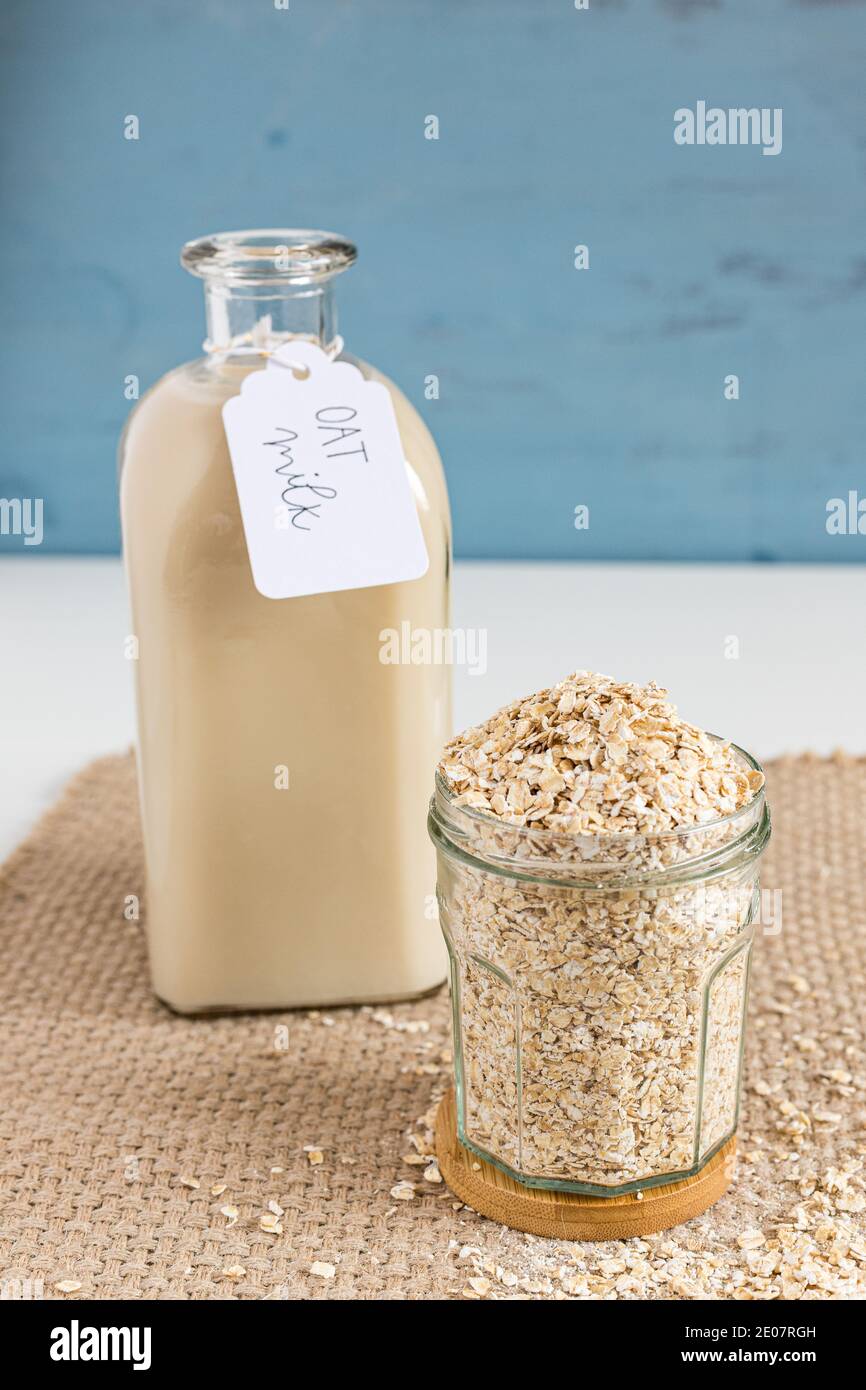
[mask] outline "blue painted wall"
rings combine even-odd
[[[195,355],[204,332],[200,286],[177,267],[178,246],[193,235],[241,226],[323,225],[358,241],[362,260],[340,284],[341,325],[350,347],[391,373],[421,408],[441,444],[454,503],[457,553],[469,556],[863,560],[866,537],[826,534],[826,499],[866,490],[864,334],[866,319],[866,6],[854,0],[596,0],[582,13],[566,0],[291,0],[287,13],[262,0],[5,0],[3,114],[5,227],[2,239],[4,445],[0,495],[45,497],[45,551],[108,551],[118,547],[114,449],[127,410],[122,379],[136,372],[144,388],[173,363]],[[702,99],[711,105],[783,107],[783,151],[774,159],[751,147],[676,147],[672,112]],[[573,269],[574,244],[590,245],[590,270]],[[723,399],[725,374],[740,375],[741,400]],[[123,118],[139,115],[141,140],[123,139]],[[590,506],[590,530],[574,530],[574,505]],[[423,380],[439,374],[441,399],[424,401]],[[439,116],[440,140],[422,138],[426,115]]]

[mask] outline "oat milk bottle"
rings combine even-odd
[[[322,1005],[412,998],[440,984],[446,973],[433,907],[435,870],[425,827],[432,768],[450,731],[448,666],[396,656],[393,635],[447,629],[450,530],[445,478],[434,442],[412,405],[387,378],[341,350],[333,300],[333,279],[356,259],[352,244],[327,232],[279,231],[221,234],[186,245],[181,263],[204,280],[208,326],[205,357],[168,372],[136,406],[121,442],[121,504],[125,558],[137,646],[138,770],[147,872],[145,915],[154,990],[170,1007],[183,1012]]]

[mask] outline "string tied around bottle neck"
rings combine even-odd
[[[315,344],[332,362],[343,352],[344,339],[338,333],[328,344],[320,344],[313,335],[288,333],[278,335],[279,341],[276,346],[268,346],[274,339],[270,316],[265,316],[254,325],[252,330],[234,336],[226,343],[215,343],[210,339],[205,339],[202,345],[204,353],[215,356],[226,355],[252,355],[275,360],[277,365],[308,375],[310,369],[306,363],[276,356],[277,351],[294,339]]]

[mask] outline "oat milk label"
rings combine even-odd
[[[419,579],[428,569],[428,558],[414,501],[391,397],[383,384],[365,379],[355,365],[330,359],[316,344],[294,339],[271,356],[266,367],[247,376],[238,395],[227,401],[222,412],[255,586],[264,597],[278,599]]]

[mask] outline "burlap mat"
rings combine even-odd
[[[675,1231],[642,1241],[579,1245],[533,1239],[479,1218],[403,1158],[449,1078],[446,995],[390,1009],[185,1020],[172,1015],[149,994],[141,924],[124,918],[125,898],[142,892],[142,866],[131,759],[104,758],[83,772],[5,867],[0,894],[2,958],[2,1243],[0,1280],[27,1280],[46,1297],[422,1299],[492,1297],[862,1297],[864,1242],[864,1004],[866,993],[866,760],[788,759],[771,766],[769,791],[776,826],[763,883],[782,892],[783,930],[756,943],[747,1088],[740,1133],[742,1159],[734,1190],[711,1211]],[[260,1229],[270,1201],[277,1231]]]

